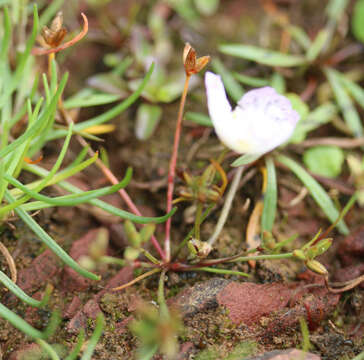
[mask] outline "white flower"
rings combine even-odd
[[[233,111],[227,97],[222,80],[218,75],[210,72],[206,72],[205,77],[205,84],[207,92],[208,110],[216,132],[220,140],[228,147],[240,154],[244,153],[253,158],[257,158],[275,148],[288,140],[292,134],[299,119],[299,114],[292,107],[291,103],[286,97],[279,94],[271,87],[265,87],[249,91],[240,99],[235,109]]]

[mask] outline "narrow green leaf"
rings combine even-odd
[[[185,119],[192,122],[196,123],[196,124],[208,127],[213,127],[212,121],[210,120],[209,116],[206,115],[201,113],[193,112],[187,112],[185,115]]]
[[[277,185],[276,172],[274,162],[271,157],[266,157],[265,162],[267,170],[267,186],[266,191],[264,195],[264,202],[262,215],[261,222],[261,232],[267,231],[271,232],[273,227],[276,214],[277,206]]]
[[[39,308],[42,307],[47,304],[50,294],[52,287],[47,287],[45,294],[42,300],[37,300],[29,296],[10,279],[6,274],[1,271],[0,272],[0,282],[7,288],[16,296],[25,303],[31,306]]]
[[[72,131],[73,124],[71,123],[69,128],[68,133],[63,145],[60,153],[56,161],[48,175],[44,178],[32,192],[34,194],[40,191],[45,187],[46,187],[48,182],[52,179],[58,170],[65,156],[71,139]],[[4,206],[0,208],[0,217],[3,216],[30,199],[30,195],[24,195],[22,198],[18,199],[11,204]],[[22,184],[8,174],[4,174],[4,178],[5,178],[10,182],[17,183],[18,187],[23,186]],[[24,187],[26,190],[31,191]]]
[[[53,346],[49,344],[45,341],[41,339],[36,339],[36,341],[43,351],[49,355],[50,356],[50,360],[61,360]],[[43,355],[42,353],[41,357]]]
[[[238,73],[234,72],[232,75],[234,76],[234,78],[243,84],[254,87],[262,87],[270,85],[270,81],[266,79],[262,78],[254,77],[243,74]]]
[[[81,360],[91,360],[92,355],[101,336],[105,325],[105,320],[103,314],[100,312],[97,316],[95,329],[92,335],[87,344],[87,346],[81,358]]]
[[[306,55],[307,60],[310,62],[314,61],[319,55],[326,44],[327,42],[329,37],[329,33],[328,29],[324,28],[319,32],[309,48],[308,49]]]
[[[81,350],[84,343],[85,338],[85,334],[84,329],[81,329],[79,333],[77,338],[77,342],[71,353],[64,359],[66,360],[76,360]]]
[[[309,191],[316,202],[320,207],[324,213],[331,222],[335,222],[340,214],[338,210],[329,196],[320,184],[302,167],[294,161],[286,156],[281,155],[277,157],[277,160],[288,167],[300,180]],[[346,235],[350,232],[344,221],[340,221],[337,225],[338,229],[342,234]]]
[[[349,79],[343,75],[340,76],[342,82],[346,88],[347,90],[358,104],[362,108],[364,109],[364,89],[353,81]]]
[[[352,32],[356,38],[358,40],[364,43],[364,29],[363,25],[364,21],[364,0],[357,0],[354,6],[354,8],[352,12],[351,25]]]
[[[328,79],[333,91],[338,104],[342,113],[343,113],[344,119],[347,125],[352,132],[355,137],[359,137],[363,136],[363,127],[361,122],[360,117],[354,105],[345,88],[342,84],[340,76],[336,70],[329,68],[325,68],[324,71]]]
[[[6,104],[8,98],[12,95],[13,91],[17,88],[18,84],[21,79],[27,61],[30,55],[31,50],[35,42],[38,29],[38,14],[37,7],[34,3],[33,10],[33,25],[32,32],[26,43],[25,49],[23,53],[19,56],[19,60],[17,64],[15,72],[10,82],[5,89],[0,99],[0,109]]]
[[[64,101],[64,109],[81,108],[95,106],[109,104],[116,101],[120,99],[120,95],[104,93],[99,93],[87,88],[80,91],[80,92]]]
[[[16,328],[25,334],[35,339],[40,339],[44,338],[44,337],[43,333],[38,330],[34,328],[30,325],[18,315],[16,314],[0,303],[0,316],[8,321]]]
[[[298,55],[291,55],[250,45],[234,44],[225,44],[219,46],[219,51],[225,54],[242,58],[248,60],[257,62],[261,64],[272,66],[288,67],[304,65],[308,62],[305,57]]]
[[[234,77],[219,59],[215,58],[216,59],[213,59],[211,63],[213,70],[221,76],[227,92],[235,102],[238,102],[244,94],[244,90],[240,84],[234,79]]]
[[[5,179],[11,184],[21,190],[30,197],[49,204],[57,206],[74,206],[83,203],[87,202],[95,198],[105,196],[113,193],[128,185],[130,181],[132,176],[132,171],[129,167],[125,176],[123,180],[117,184],[112,186],[105,187],[101,189],[82,192],[83,193],[77,194],[67,195],[54,198],[39,194],[38,192],[31,190],[22,184],[17,180],[9,175],[4,174]]]
[[[143,141],[149,139],[153,134],[157,127],[162,115],[162,109],[159,105],[143,104],[139,106],[137,111],[135,127],[135,134],[138,139]]]
[[[81,131],[86,129],[92,126],[98,125],[106,122],[112,119],[117,116],[124,111],[134,103],[139,97],[143,91],[149,80],[153,72],[154,66],[154,62],[150,67],[146,75],[139,86],[135,92],[122,102],[104,113],[93,118],[75,125],[75,131]],[[66,132],[63,130],[56,130],[47,136],[47,140],[50,140],[65,136]]]
[[[270,86],[271,86],[280,94],[284,94],[286,91],[286,83],[285,79],[282,75],[277,72],[273,72],[273,73],[270,80]]]
[[[343,15],[346,8],[349,0],[330,0],[326,8],[326,12],[329,18],[335,22],[339,20]]]
[[[1,44],[0,57],[2,63],[1,66],[8,62],[7,61],[8,50],[9,48],[12,30],[12,27],[8,9],[6,6],[3,11],[4,17],[3,16],[4,22],[4,32],[1,40]],[[3,70],[1,67],[1,71]],[[3,75],[2,72],[1,75]]]
[[[246,165],[255,161],[263,155],[261,154],[245,154],[241,156],[232,163],[231,166],[236,167],[243,166],[241,165]]]
[[[285,28],[289,33],[303,49],[307,50],[311,45],[311,40],[303,28],[294,25],[290,25],[285,27]]]
[[[87,202],[98,207],[114,215],[121,217],[121,218],[131,220],[132,222],[144,224],[151,223],[163,223],[176,212],[177,208],[173,208],[170,212],[163,216],[157,217],[148,217],[138,216],[117,208],[109,204],[98,199],[94,199]],[[79,194],[83,191],[71,184],[65,181],[61,181],[56,184],[72,193]],[[43,177],[47,175],[48,171],[40,167],[33,164],[32,165],[28,164],[26,168],[29,171]]]
[[[68,77],[67,72],[63,77],[60,83],[56,93],[51,103],[47,109],[34,123],[34,124],[15,140],[4,148],[0,150],[0,158],[4,157],[28,139],[32,137],[37,134],[47,121],[50,114],[57,105],[58,100],[66,84]]]
[[[64,0],[53,0],[53,1],[49,3],[45,10],[42,11],[42,15],[40,16],[39,23],[40,27],[42,27],[46,25],[51,21],[58,11],[62,6],[64,2]]]
[[[52,239],[36,222],[29,214],[20,207],[14,209],[15,212],[25,223],[39,238],[49,249],[53,252],[67,265],[73,269],[78,273],[84,277],[88,278],[92,280],[98,280],[101,278],[99,276],[88,271],[84,269],[73,259]],[[7,189],[5,195],[6,200],[10,203],[14,202],[15,200]]]

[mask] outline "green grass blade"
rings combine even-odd
[[[241,85],[237,82],[232,74],[228,71],[220,60],[216,58],[217,59],[213,59],[211,63],[213,70],[221,76],[227,92],[235,102],[238,102],[244,94],[244,90]]]
[[[51,179],[49,181],[46,186],[50,186],[56,184],[61,181],[68,178],[81,171],[95,162],[98,157],[97,152],[94,156],[84,161],[76,166],[70,166],[62,171],[58,173]],[[20,197],[23,193],[20,189],[15,188],[10,190],[11,195],[15,197]],[[43,180],[38,180],[31,183],[27,184],[27,188],[32,190],[36,188]],[[32,165],[26,163],[23,168],[24,169],[30,171]]]
[[[349,0],[330,0],[326,8],[326,13],[330,20],[337,21],[344,15],[344,12],[348,4]]]
[[[95,106],[109,104],[116,101],[120,99],[120,95],[105,93],[96,93],[90,89],[83,89],[77,94],[71,97],[64,101],[64,109],[81,108]]]
[[[68,74],[65,74],[62,79],[59,85],[57,92],[54,97],[48,109],[44,112],[42,116],[40,116],[28,130],[15,140],[4,148],[0,150],[0,158],[4,157],[23,143],[28,139],[32,137],[38,133],[47,121],[48,117],[52,111],[57,105],[58,99],[62,92],[67,82]]]
[[[47,287],[47,288],[44,295],[42,300],[36,300],[29,296],[10,279],[6,274],[1,271],[0,272],[0,282],[7,288],[16,296],[25,303],[31,306],[39,308],[42,307],[47,304],[50,294],[52,287]]]
[[[31,50],[35,42],[38,30],[38,14],[37,7],[34,3],[33,12],[33,25],[32,32],[28,40],[27,40],[24,52],[19,56],[19,60],[17,64],[15,72],[10,83],[6,88],[2,95],[0,99],[0,108],[3,108],[7,101],[17,87],[19,82],[20,81],[27,61],[30,55]]]
[[[62,6],[64,2],[64,0],[53,0],[53,1],[49,3],[45,10],[42,11],[42,15],[40,16],[39,23],[40,27],[42,27],[46,25],[51,21],[58,11]]]
[[[84,352],[81,358],[81,360],[91,360],[92,355],[100,338],[102,334],[105,323],[104,315],[100,312],[97,316],[95,329],[91,337],[88,342],[87,347]]]
[[[277,206],[277,185],[276,172],[274,163],[273,158],[269,157],[265,158],[265,162],[267,170],[267,186],[266,191],[264,195],[264,202],[262,215],[261,222],[261,232],[267,231],[271,232],[273,227],[276,214]]]
[[[309,48],[308,49],[306,55],[307,60],[310,62],[314,61],[319,55],[323,49],[327,42],[329,37],[329,32],[328,30],[324,28],[319,32]]]
[[[348,91],[354,99],[360,106],[360,107],[364,109],[364,89],[360,86],[354,82],[343,75],[340,76],[342,82]]]
[[[285,28],[296,42],[304,49],[307,50],[311,45],[311,40],[303,28],[293,25],[289,25],[285,27]]]
[[[208,116],[204,114],[195,112],[187,112],[185,115],[185,119],[192,122],[196,123],[196,124],[208,127],[212,127],[213,126],[212,122]]]
[[[3,11],[4,17],[3,16],[4,22],[4,27],[3,25],[4,32],[1,41],[1,45],[0,56],[1,66],[8,62],[7,61],[8,52],[11,38],[12,28],[11,22],[8,9],[6,6]],[[1,71],[0,75],[3,75]]]
[[[66,360],[76,360],[79,354],[84,343],[85,338],[85,334],[84,329],[81,329],[78,335],[77,342],[74,348],[70,354],[64,359]]]
[[[73,269],[78,273],[84,277],[94,280],[98,280],[101,278],[99,276],[88,271],[83,268],[73,259],[52,239],[36,222],[27,212],[19,207],[14,209],[15,212],[25,223],[39,238],[49,249],[53,252],[67,265]],[[6,200],[10,203],[14,202],[14,199],[7,189],[5,196]]]
[[[15,179],[8,174],[4,174],[4,178],[15,186],[16,183],[18,188],[24,187],[22,189],[25,193],[30,192],[33,194],[32,196],[43,189],[54,176],[60,167],[68,148],[72,133],[73,124],[71,122],[68,133],[56,162],[49,173],[37,186],[33,191],[28,189]],[[0,207],[0,217],[1,217],[8,213],[17,207],[29,200],[32,197],[29,195],[24,195],[23,197],[6,206]]]
[[[0,303],[0,316],[8,321],[16,328],[25,334],[35,339],[42,339],[44,338],[44,334],[30,325],[24,320],[19,316]]]
[[[152,74],[154,68],[154,64],[152,64],[143,80],[135,92],[122,102],[111,109],[100,115],[86,121],[79,123],[75,125],[74,129],[79,132],[88,128],[92,126],[98,125],[106,122],[114,118],[120,114],[133,104],[139,97],[147,84]],[[47,140],[55,139],[66,135],[64,130],[56,130],[47,136]]]
[[[87,202],[106,211],[112,214],[120,217],[127,220],[131,220],[133,222],[142,224],[155,223],[163,223],[176,212],[177,208],[173,208],[170,212],[160,217],[148,217],[138,216],[123,210],[117,208],[101,200],[97,199],[94,199]],[[57,182],[57,185],[72,193],[78,194],[82,193],[82,190],[75,186],[65,181]],[[26,169],[40,176],[46,176],[48,173],[48,171],[40,167],[33,164],[34,165],[27,165]]]
[[[262,78],[254,77],[243,74],[238,73],[234,72],[233,75],[235,79],[245,85],[251,86],[254,87],[262,87],[270,85],[270,81],[266,79]]]
[[[230,166],[237,167],[245,165],[246,165],[255,161],[263,155],[261,154],[243,154],[234,161],[233,162]]]
[[[343,114],[345,122],[355,137],[359,137],[363,136],[363,127],[361,122],[360,117],[351,99],[341,81],[340,75],[333,69],[329,68],[325,68],[324,71],[328,79],[340,109]]]
[[[331,222],[335,222],[340,215],[340,213],[329,196],[320,184],[302,167],[293,160],[285,156],[281,155],[277,157],[277,160],[289,168],[297,177],[304,185],[308,190],[316,202],[320,207],[324,213]],[[350,232],[343,220],[336,225],[338,229],[342,234],[346,235]]]
[[[4,174],[5,179],[11,184],[21,190],[30,197],[43,202],[46,203],[57,206],[74,206],[83,203],[87,202],[95,198],[100,197],[111,194],[127,186],[130,181],[132,176],[132,172],[131,168],[128,168],[126,175],[122,181],[115,185],[106,187],[96,190],[88,191],[78,194],[67,195],[54,198],[49,197],[38,193],[29,189],[14,178],[9,175]]]
[[[58,355],[56,351],[54,350],[52,346],[43,340],[41,339],[37,339],[36,341],[41,348],[49,355],[51,360],[61,360]]]
[[[271,66],[290,67],[303,65],[307,63],[307,61],[305,57],[298,55],[291,55],[250,45],[234,44],[224,44],[219,46],[219,51],[225,54],[237,57],[256,62],[262,64]]]

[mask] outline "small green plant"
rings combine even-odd
[[[250,276],[245,273],[218,267],[226,263],[287,259],[301,262],[325,279],[327,287],[334,292],[344,291],[356,285],[358,280],[341,288],[330,287],[328,270],[316,259],[328,250],[332,243],[329,233],[335,227],[343,234],[348,234],[349,230],[343,219],[356,200],[363,201],[362,194],[355,193],[343,209],[339,209],[317,179],[294,160],[276,149],[287,144],[302,145],[310,132],[336,119],[335,126],[350,136],[362,138],[363,128],[352,99],[364,107],[364,90],[354,81],[351,73],[340,73],[334,66],[342,59],[332,44],[338,22],[345,9],[346,1],[331,0],[327,8],[327,24],[312,41],[302,29],[276,18],[277,24],[290,34],[301,50],[292,54],[241,44],[222,44],[218,49],[225,54],[273,68],[269,77],[254,77],[229,71],[220,59],[213,59],[211,68],[220,75],[207,72],[205,79],[210,117],[200,113],[188,113],[185,118],[205,126],[213,126],[222,144],[241,155],[229,165],[236,168],[215,228],[208,239],[201,237],[201,226],[223,197],[228,183],[223,164],[229,152],[226,148],[197,175],[193,175],[187,170],[182,173],[183,184],[175,198],[175,176],[187,93],[195,74],[200,73],[211,59],[207,56],[197,58],[195,49],[187,43],[182,54],[184,73],[176,74],[181,83],[171,78],[165,68],[150,65],[150,55],[158,55],[159,46],[165,45],[166,27],[161,18],[151,16],[150,21],[155,43],[152,47],[142,36],[137,50],[138,74],[148,66],[144,77],[127,81],[121,78],[134,62],[128,56],[120,62],[116,55],[108,55],[104,60],[114,69],[106,74],[99,74],[93,78],[93,87],[86,88],[68,99],[63,98],[69,74],[61,74],[55,54],[79,42],[88,32],[88,19],[82,14],[84,24],[81,32],[70,40],[63,43],[65,35],[62,15],[57,13],[63,1],[56,1],[46,8],[39,22],[37,7],[33,8],[32,31],[14,65],[10,64],[9,55],[14,31],[7,7],[2,7],[3,34],[0,51],[0,220],[5,224],[13,213],[27,225],[43,243],[55,253],[63,263],[84,277],[97,281],[100,277],[96,273],[100,264],[110,263],[142,270],[141,274],[128,283],[111,289],[118,291],[152,275],[159,274],[158,307],[142,304],[130,329],[140,339],[139,359],[150,359],[159,351],[172,360],[178,351],[177,337],[182,327],[177,315],[167,307],[164,292],[166,272],[202,271],[229,275]],[[125,188],[133,175],[130,168],[120,182],[109,169],[106,152],[100,160],[87,141],[99,141],[98,135],[112,131],[114,126],[106,123],[124,111],[142,96],[151,103],[139,105],[136,117],[136,135],[142,141],[152,136],[161,116],[159,103],[171,101],[181,96],[168,174],[165,216],[144,218]],[[76,262],[39,225],[31,212],[54,206],[74,206],[80,204],[90,204],[122,219],[128,244],[122,259],[106,256],[107,238],[105,231],[100,231],[88,254]],[[277,241],[272,234],[276,221],[278,192],[277,167],[287,169],[300,180],[332,224],[326,231],[317,233],[306,243],[285,252],[285,248],[295,237]],[[247,227],[247,250],[225,258],[208,258],[224,226],[245,169],[258,164],[263,176],[262,194],[265,199],[256,202]],[[284,73],[280,68],[299,68],[301,75],[312,67],[318,67],[327,80],[321,86],[330,93],[311,110],[302,97],[287,92]],[[336,145],[329,147],[314,147],[305,152],[304,163],[314,173],[334,178],[340,174],[345,154]],[[55,311],[44,331],[36,330],[12,311],[0,303],[0,315],[25,334],[35,340],[52,359],[59,359],[55,348],[48,343],[61,318]],[[176,210],[172,205],[182,201],[191,203],[195,209],[193,225],[179,245],[173,242],[172,216]],[[112,185],[85,192],[70,183],[67,179],[93,164],[97,165]],[[171,2],[181,16],[208,15],[216,11],[219,1],[183,1],[189,6],[183,9],[180,3]],[[42,307],[47,305],[52,289],[49,285],[42,299],[36,300],[28,296],[4,273],[0,271],[0,282],[29,306]],[[34,160],[49,141],[63,139],[62,149],[51,169],[46,169]],[[98,116],[75,124],[70,114],[71,109],[114,103],[123,100]],[[82,360],[90,359],[103,330],[105,318],[100,314],[97,318],[94,332],[83,351]],[[102,201],[98,197],[119,192],[129,211],[125,211]],[[78,156],[68,165],[63,164],[71,139],[76,139],[83,148]],[[35,56],[47,56],[48,72],[40,77],[35,68]],[[66,360],[76,359],[81,352],[85,335],[80,332],[77,344]],[[40,192],[55,184],[67,194],[51,197]],[[363,168],[351,160],[351,169],[360,188]],[[44,27],[56,15],[51,25],[42,29],[41,48],[35,46],[40,21]],[[161,246],[156,224],[165,223],[164,240]],[[229,358],[241,356],[248,351],[243,344]],[[33,174],[38,179],[24,184],[24,171]],[[228,99],[228,95],[239,104],[233,111]],[[303,324],[304,347],[308,348],[307,335]],[[264,87],[245,92],[244,86]],[[318,89],[318,80],[314,79],[311,85]],[[21,125],[21,134],[15,132],[15,127]],[[145,249],[148,242],[153,246],[152,250]],[[257,235],[258,242],[250,241]],[[58,115],[62,123],[55,122]],[[337,119],[339,113],[345,120]]]

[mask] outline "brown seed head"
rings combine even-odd
[[[62,12],[58,12],[56,16],[53,20],[50,27],[44,26],[41,32],[42,37],[45,43],[52,48],[54,48],[60,45],[64,38],[67,33],[66,29],[62,27],[63,23],[63,16]]]
[[[196,52],[194,48],[188,43],[186,43],[183,53],[183,62],[186,73],[186,75],[191,76],[189,75],[195,74],[199,72],[206,66],[209,61],[210,57],[208,56],[204,56],[200,58],[196,58]]]

